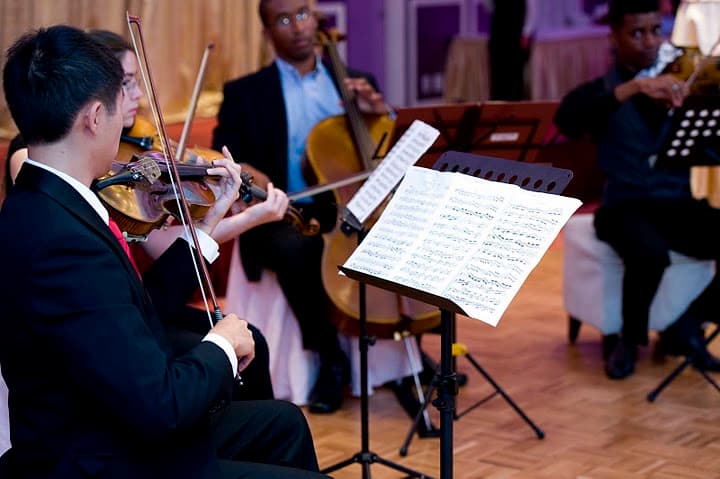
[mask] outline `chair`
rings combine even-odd
[[[0,455],[1,455],[10,448],[9,414],[8,403],[8,389],[0,372]]]
[[[319,360],[316,353],[303,349],[300,328],[284,296],[274,273],[268,270],[264,270],[260,282],[249,282],[242,267],[239,252],[239,240],[235,240],[229,269],[225,302],[225,310],[233,312],[257,326],[265,335],[270,351],[270,370],[275,396],[302,405],[307,404],[309,396],[318,374]],[[405,343],[389,339],[378,339],[368,354],[368,391],[389,381],[419,373],[422,366],[419,351],[413,338],[406,338]],[[360,361],[356,337],[340,334],[341,345],[350,359],[353,396],[360,396]]]
[[[596,327],[603,335],[604,354],[608,354],[612,339],[622,328],[622,289],[623,267],[622,261],[610,246],[596,237],[593,222],[593,213],[588,211],[573,215],[564,228],[563,293],[564,306],[569,316],[569,339],[572,344],[576,341],[582,323],[587,323]],[[661,331],[678,318],[713,278],[715,269],[714,260],[698,260],[671,251],[671,264],[666,270],[651,306],[649,324],[651,330]]]
[[[230,311],[249,321],[261,330],[266,338],[270,353],[270,372],[274,393],[277,398],[288,400],[299,405],[305,405],[317,376],[320,364],[318,354],[303,349],[299,326],[284,296],[274,273],[268,270],[264,271],[259,282],[251,282],[247,280],[240,260],[239,249],[239,240],[234,241],[228,276],[225,300],[225,310]]]

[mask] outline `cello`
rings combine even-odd
[[[306,159],[319,184],[330,184],[375,168],[378,163],[376,156],[384,155],[388,149],[387,143],[392,136],[394,121],[389,114],[370,114],[361,112],[357,104],[354,92],[346,85],[347,71],[340,58],[333,33],[329,32],[321,20],[317,39],[326,51],[339,88],[345,114],[330,117],[318,123],[309,133],[306,144]],[[436,308],[368,285],[366,296],[366,318],[373,335],[384,337],[392,337],[397,333],[417,334],[437,326],[439,322]],[[345,234],[339,227],[324,235],[325,244],[321,268],[322,282],[330,299],[342,314],[339,327],[352,333],[357,333],[357,320],[360,316],[359,287],[357,282],[338,274],[337,266],[343,264],[357,246],[356,238]],[[360,186],[356,183],[333,189],[336,204],[340,207],[348,203]]]

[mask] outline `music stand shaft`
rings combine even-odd
[[[368,352],[370,344],[374,344],[374,338],[369,338],[367,334],[367,322],[366,283],[360,281],[358,285],[360,333],[358,340],[360,356],[361,418],[361,450],[349,458],[323,469],[321,473],[326,474],[355,463],[361,463],[363,479],[370,479],[370,464],[377,462],[391,468],[402,472],[411,477],[423,479],[430,479],[430,477],[419,472],[380,457],[369,449],[369,408],[368,385]],[[364,238],[365,232],[364,228],[356,229],[345,223],[349,229],[350,228],[357,233],[358,245]]]
[[[436,399],[433,403],[440,413],[440,426],[441,430],[440,443],[440,467],[441,479],[453,479],[453,426],[455,410],[455,397],[457,393],[457,385],[456,376],[453,370],[452,347],[452,333],[455,313],[441,308],[441,362],[440,366],[441,376]]]

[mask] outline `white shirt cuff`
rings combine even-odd
[[[213,238],[203,231],[196,228],[195,230],[203,256],[209,263],[213,263],[219,256],[219,245]],[[189,244],[193,245],[192,237],[188,231],[184,230],[182,236]]]
[[[234,350],[230,342],[225,338],[215,333],[208,333],[203,339],[202,341],[207,341],[211,342],[215,344],[223,350],[227,356],[231,364],[232,369],[234,376],[237,375],[238,365],[238,360]]]

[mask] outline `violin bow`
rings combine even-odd
[[[175,153],[176,157],[182,160],[185,150],[187,137],[188,137],[192,121],[195,114],[198,100],[204,80],[208,60],[210,52],[214,48],[214,44],[210,43],[206,47],[203,54],[200,67],[197,75],[196,80],[192,94],[190,103],[176,151]]]
[[[688,90],[699,76],[702,70],[709,62],[713,57],[713,53],[720,44],[720,37],[715,41],[715,42],[710,49],[708,54],[703,56],[701,60],[696,64],[691,74],[686,81],[684,87]]]
[[[176,160],[169,142],[167,133],[149,64],[146,53],[140,18],[126,13],[127,22],[135,52],[139,62],[140,71],[149,100],[149,104],[159,137],[163,154],[167,162],[170,180],[178,206],[179,216],[185,230],[189,232],[192,240],[192,245],[189,245],[203,300],[205,304],[211,326],[221,320],[223,316],[213,287],[207,267],[202,256],[202,252],[184,191],[179,185],[181,183]],[[177,151],[181,155],[184,151],[185,139],[189,130],[188,122],[192,117],[195,107],[193,106],[186,121],[183,131],[183,137]],[[207,61],[207,57],[212,45],[205,50],[200,74],[195,86],[195,93],[199,93],[199,88]],[[208,296],[212,305],[212,314],[208,303]],[[194,106],[198,102],[196,97],[194,102]]]

